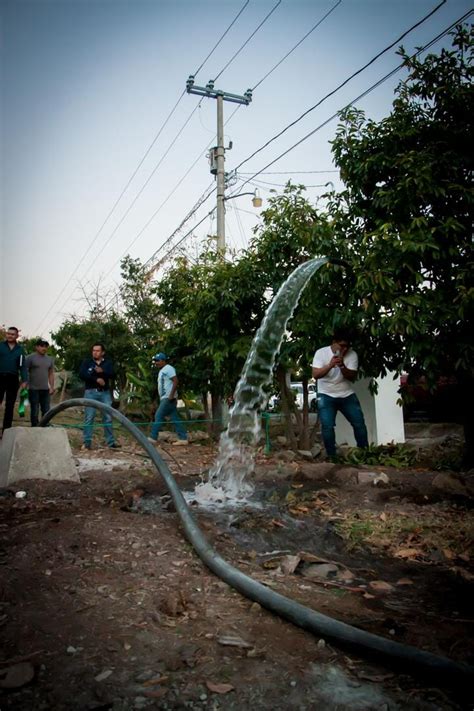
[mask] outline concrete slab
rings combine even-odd
[[[14,427],[4,431],[0,447],[0,487],[5,487],[14,482],[24,479],[64,480],[78,482],[80,478],[73,458],[66,431],[58,428],[39,428]]]

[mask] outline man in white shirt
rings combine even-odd
[[[153,361],[154,365],[159,368],[158,381],[158,391],[160,402],[155,414],[154,422],[151,429],[151,435],[149,439],[154,442],[157,441],[159,432],[166,418],[169,417],[174,425],[178,436],[178,440],[174,444],[188,445],[188,440],[187,433],[177,411],[177,403],[178,395],[177,390],[178,380],[175,368],[167,362],[168,358],[165,353],[161,352],[154,356]]]
[[[364,417],[359,400],[354,391],[351,384],[357,378],[358,358],[356,353],[351,347],[351,341],[349,333],[344,329],[338,329],[334,332],[332,345],[318,349],[313,357],[312,370],[314,379],[318,381],[318,409],[321,425],[321,432],[327,454],[331,459],[336,455],[335,424],[337,412],[340,411],[352,425],[357,446],[363,448],[368,447],[368,437]]]

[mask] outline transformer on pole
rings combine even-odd
[[[195,94],[209,98],[217,99],[217,146],[211,148],[210,157],[211,173],[216,176],[217,190],[217,250],[221,255],[225,255],[225,180],[226,176],[225,171],[224,122],[223,117],[223,102],[227,101],[240,104],[249,105],[252,99],[252,93],[249,88],[243,96],[222,91],[214,88],[214,81],[210,80],[205,87],[195,86],[194,81],[194,76],[190,75],[186,83],[186,93]]]

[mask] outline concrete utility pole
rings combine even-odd
[[[221,255],[225,255],[225,183],[226,179],[225,166],[224,128],[223,115],[223,101],[229,101],[235,103],[249,105],[252,99],[252,93],[249,88],[243,96],[222,91],[214,88],[214,81],[211,79],[205,87],[194,86],[194,76],[190,75],[186,83],[186,89],[188,93],[217,99],[217,145],[211,149],[210,158],[211,167],[210,172],[216,176],[217,190],[217,250]]]

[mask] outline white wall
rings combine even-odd
[[[368,432],[369,443],[379,445],[391,442],[400,443],[405,442],[405,436],[402,407],[397,404],[399,384],[399,376],[393,379],[393,375],[389,373],[386,377],[377,379],[378,391],[374,397],[369,390],[369,379],[362,379],[354,383],[354,390],[359,398],[364,414]],[[345,444],[356,446],[352,428],[342,414],[338,413],[336,420],[336,441],[338,445]]]

